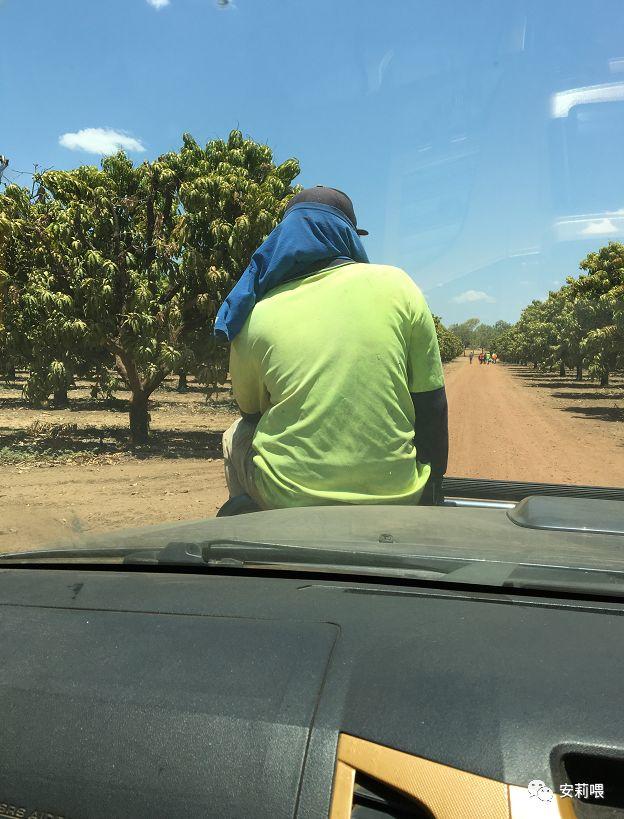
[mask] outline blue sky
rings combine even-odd
[[[100,161],[102,151],[122,142],[137,162],[179,147],[185,130],[201,142],[226,135],[233,126],[273,148],[277,162],[294,155],[302,162],[301,185],[329,184],[350,193],[360,222],[371,231],[366,243],[371,260],[403,266],[425,291],[433,310],[450,323],[476,315],[487,321],[516,319],[522,306],[558,287],[588,252],[624,236],[624,164],[620,155],[624,123],[624,8],[620,0],[472,0],[237,0],[224,10],[213,0],[0,0],[0,152],[11,159],[5,180],[26,181],[32,166],[68,168]]]

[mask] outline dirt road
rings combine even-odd
[[[221,434],[237,415],[227,402],[208,407],[199,391],[180,396],[169,386],[154,398],[152,433],[155,448],[143,455],[126,451],[127,414],[89,401],[87,385],[73,393],[71,409],[42,411],[29,408],[21,401],[19,389],[3,390],[0,405],[0,448],[8,443],[15,453],[29,440],[28,426],[37,423],[74,423],[78,428],[63,445],[81,452],[88,446],[93,456],[86,463],[21,461],[0,464],[0,551],[27,549],[57,542],[80,544],[84,535],[98,531],[213,516],[227,497],[220,450]],[[451,451],[448,474],[454,476],[624,486],[624,420],[624,380],[619,378],[610,390],[521,368],[469,364],[467,358],[454,361],[446,369],[450,414]]]
[[[618,420],[624,391],[621,384],[615,384],[611,390],[601,390],[588,382],[575,382],[548,374],[534,373],[526,368],[501,365],[480,365],[476,357],[470,366],[468,357],[457,359],[447,367],[446,375],[450,425],[450,457],[448,475],[526,481],[611,486],[624,486],[624,423]]]
[[[227,497],[221,459],[189,458],[182,461],[158,459],[141,461],[129,458],[118,463],[98,465],[63,465],[13,472],[10,486],[4,485],[0,490],[0,550],[35,548],[51,542],[71,543],[79,545],[84,535],[108,529],[135,527],[164,522],[212,517]]]
[[[78,429],[59,444],[71,455],[73,449],[88,456],[85,463],[24,459],[11,463],[0,463],[0,551],[21,550],[59,542],[79,544],[85,535],[102,530],[212,517],[227,498],[221,455],[221,435],[237,416],[225,399],[213,406],[207,405],[202,391],[194,387],[182,396],[169,383],[155,395],[152,402],[151,451],[139,453],[127,452],[128,422],[127,412],[90,400],[88,384],[80,382],[80,388],[72,392],[71,407],[59,410],[32,409],[22,402],[19,386],[12,390],[2,390],[0,400],[0,457],[3,444],[10,444],[14,452],[33,438],[26,432],[34,423],[76,425]]]

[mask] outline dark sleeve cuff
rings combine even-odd
[[[432,477],[441,477],[446,473],[448,458],[448,408],[445,387],[428,392],[411,394],[415,412],[415,432],[414,441],[419,462],[431,464]]]

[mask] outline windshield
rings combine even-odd
[[[259,509],[344,505],[418,506],[452,496],[515,503],[523,494],[499,482],[624,488],[624,168],[620,157],[624,118],[624,8],[617,0],[552,2],[325,0],[310,3],[264,0],[112,0],[104,5],[74,1],[0,0],[2,125],[0,141],[0,553],[89,544],[89,538],[118,530],[214,518],[228,499],[246,496]],[[454,485],[449,477],[498,482]],[[470,509],[445,508],[440,513],[470,515]]]

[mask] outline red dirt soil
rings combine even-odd
[[[480,365],[476,357],[470,366],[468,357],[457,359],[447,366],[446,375],[450,425],[450,451],[448,475],[508,480],[624,487],[624,435],[623,388],[621,382],[614,384],[612,389],[603,390],[588,382],[579,382],[549,374],[536,373],[527,368],[501,365]]]
[[[23,550],[61,541],[79,544],[84,534],[102,530],[211,517],[227,497],[218,445],[220,434],[236,416],[229,409],[209,410],[199,393],[179,398],[175,393],[162,392],[155,396],[152,428],[155,435],[186,442],[183,457],[163,457],[155,453],[144,459],[125,452],[86,463],[0,465],[0,551]],[[450,414],[450,454],[448,475],[528,481],[624,486],[624,381],[618,378],[609,390],[516,366],[471,364],[467,357],[454,360],[446,369]],[[0,413],[0,426],[5,432],[26,427],[34,421],[77,422],[80,431],[90,428],[127,429],[127,414],[100,410],[83,412],[77,402],[75,411],[40,411],[14,406],[13,396],[7,397]]]

